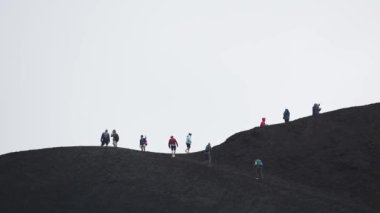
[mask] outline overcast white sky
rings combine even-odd
[[[138,149],[139,134],[148,135],[148,151],[169,152],[166,144],[171,134],[179,140],[181,153],[185,148],[185,137],[188,132],[193,132],[193,151],[203,149],[208,142],[217,145],[236,132],[252,128],[260,123],[261,117],[266,116],[269,124],[282,122],[282,112],[287,106],[291,113],[291,120],[310,115],[313,102],[320,102],[323,112],[340,108],[379,102],[380,78],[380,1],[376,0],[275,0],[194,0],[190,1],[170,0],[141,0],[135,1],[117,0],[0,0],[0,92],[1,96],[0,113],[1,143],[0,154],[16,151],[57,146],[99,145],[101,131],[116,129],[121,136],[120,147]]]

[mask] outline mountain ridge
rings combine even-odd
[[[203,152],[176,155],[173,159],[169,154],[145,152],[113,147],[61,147],[11,153],[0,156],[0,212],[7,212],[180,212],[280,212],[284,213],[311,212],[379,212],[380,206],[377,201],[380,196],[380,166],[376,160],[380,153],[380,103],[365,106],[342,109],[322,114],[316,117],[309,117],[298,119],[289,123],[272,125],[262,128],[255,128],[234,134],[223,143],[213,148],[212,153],[213,162],[211,168],[207,164],[206,157]],[[264,180],[256,181],[253,162],[257,157],[264,161]]]

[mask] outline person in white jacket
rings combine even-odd
[[[187,136],[186,140],[186,144],[187,148],[185,151],[187,153],[189,153],[191,146],[192,140],[191,139],[192,133],[189,133]]]

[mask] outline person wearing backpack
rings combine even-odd
[[[187,148],[185,151],[187,153],[189,153],[191,146],[192,141],[191,138],[192,134],[190,132],[187,136],[186,140],[186,144]]]
[[[110,136],[107,129],[106,128],[105,132],[102,133],[101,138],[101,146],[104,146],[105,144],[107,147],[110,141]]]
[[[175,157],[176,149],[178,146],[177,140],[172,136],[171,136],[169,141],[168,144],[169,148],[170,148],[172,153],[172,157]]]
[[[283,114],[283,118],[286,124],[287,122],[288,124],[290,117],[290,113],[288,109],[285,109],[284,113]]]
[[[117,147],[117,144],[119,140],[119,136],[116,131],[117,130],[113,130],[111,136],[113,140],[113,146],[116,147]]]
[[[140,140],[140,145],[141,151],[145,152],[145,148],[147,145],[147,139],[146,135],[145,138],[142,134]]]
[[[319,115],[320,111],[321,111],[320,104],[315,103],[313,106],[312,111],[312,115],[315,116]]]
[[[260,159],[256,159],[254,163],[254,167],[256,168],[256,179],[262,179],[263,177],[263,163]]]

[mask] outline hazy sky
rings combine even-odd
[[[185,139],[188,132],[193,132],[193,151],[203,149],[208,142],[214,145],[222,143],[230,135],[259,125],[261,117],[265,116],[269,124],[282,122],[282,114],[286,106],[291,111],[291,120],[310,115],[313,102],[320,102],[323,112],[345,107],[380,102],[380,0],[289,0],[264,0],[194,0],[190,1],[170,0],[103,0],[0,0],[0,90],[1,98],[0,113],[1,143],[0,154],[15,151],[58,146],[99,145],[101,131],[116,129],[120,135],[119,146],[138,150],[139,134],[148,135],[148,151],[169,152],[167,142],[171,134],[179,140],[181,153],[185,148]]]

